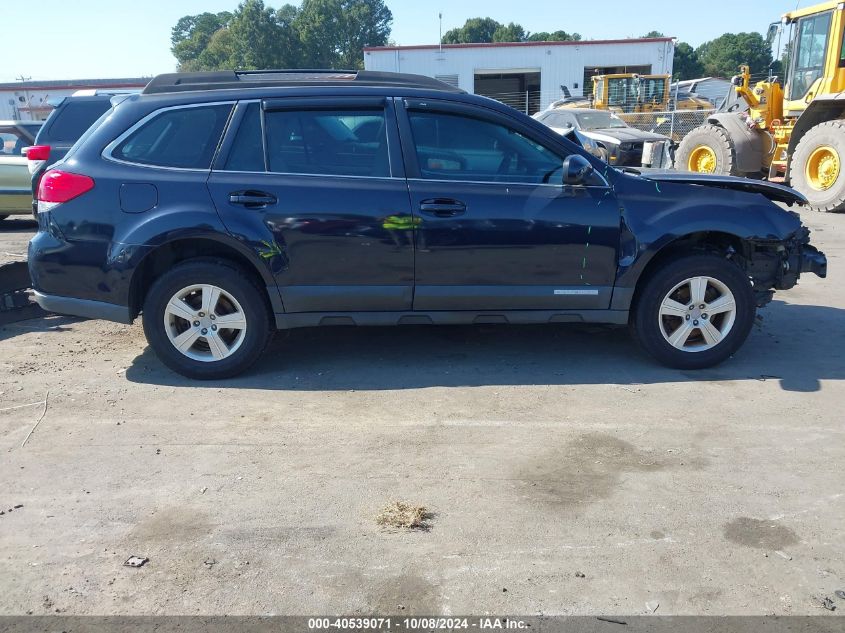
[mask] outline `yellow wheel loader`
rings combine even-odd
[[[745,65],[733,82],[738,97],[747,107],[746,111],[723,111],[709,116],[706,123],[690,132],[682,141],[676,153],[676,168],[685,171],[764,178],[788,184],[806,196],[812,208],[821,211],[845,211],[845,42],[842,37],[845,26],[845,2],[830,1],[784,14],[781,21],[770,26],[768,38],[770,42],[780,33],[789,32],[790,60],[783,83],[775,77],[751,85],[749,68]]]
[[[618,114],[628,114],[648,112],[665,112],[671,110],[670,103],[675,97],[671,92],[670,75],[643,75],[628,73],[620,74],[597,75],[592,77],[593,88],[592,95],[587,97],[570,97],[552,105],[552,108],[586,108],[602,110],[610,110]],[[674,110],[712,110],[712,105],[708,100],[686,93],[677,99]]]

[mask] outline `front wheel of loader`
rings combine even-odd
[[[798,143],[790,161],[790,183],[793,188],[806,196],[813,210],[824,212],[841,212],[845,211],[845,148],[845,120],[834,120],[819,124],[809,130]]]
[[[737,169],[736,150],[733,142],[726,130],[719,126],[711,124],[704,124],[693,130],[683,138],[676,152],[676,170],[691,172],[722,175],[742,175]]]

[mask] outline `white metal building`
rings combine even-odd
[[[588,94],[592,86],[591,75],[630,72],[645,74],[673,74],[674,38],[661,37],[645,39],[466,44],[372,47],[364,48],[364,64],[366,70],[414,73],[438,78],[469,92],[494,97],[531,114],[563,96],[565,85],[572,95]]]
[[[79,90],[104,89],[127,90],[141,90],[148,82],[150,78],[119,78],[117,79],[96,79],[41,81],[30,81],[6,83],[0,83],[0,119],[37,120],[45,120],[53,108],[49,102],[68,96]]]

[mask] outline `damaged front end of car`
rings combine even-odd
[[[796,286],[801,273],[812,273],[824,279],[827,274],[827,257],[810,243],[810,230],[802,225],[796,232],[784,240],[750,240],[745,243],[744,253],[731,255],[741,257],[743,266],[754,286],[758,307],[762,307],[772,299],[775,290],[786,290]]]
[[[803,273],[812,273],[822,278],[827,276],[827,257],[810,243],[810,230],[803,225],[799,213],[783,206],[802,208],[807,200],[799,193],[782,185],[739,178],[672,172],[642,170],[635,174],[627,173],[616,182],[617,193],[628,202],[623,209],[622,234],[620,245],[620,287],[626,287],[630,281],[667,258],[682,252],[709,252],[731,259],[745,273],[752,285],[757,306],[762,307],[771,301],[775,291],[793,288]],[[642,259],[636,256],[650,251],[653,256]]]

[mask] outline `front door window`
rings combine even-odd
[[[411,111],[409,116],[421,177],[425,179],[532,184],[560,183],[562,157],[516,131],[493,122],[464,116],[437,112]]]

